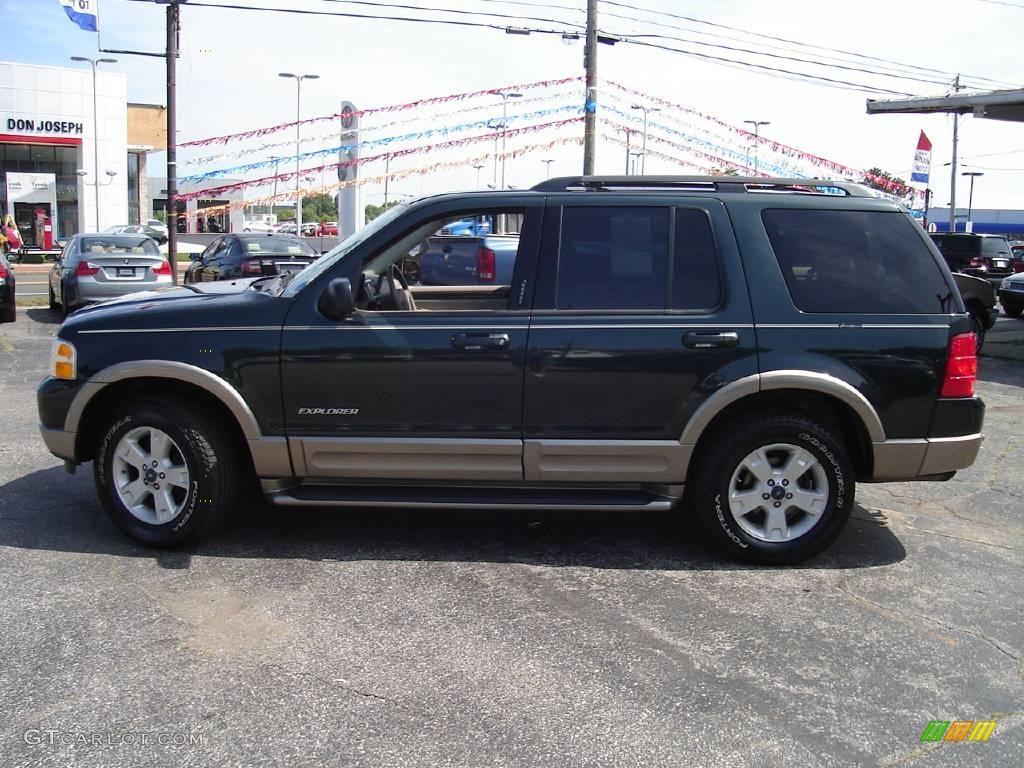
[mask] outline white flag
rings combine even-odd
[[[82,29],[87,31],[96,32],[97,26],[98,0],[59,0],[60,3],[70,20],[75,23]]]

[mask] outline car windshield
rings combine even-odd
[[[142,248],[146,255],[159,256],[160,252],[155,243],[149,237],[129,236],[113,236],[109,237],[94,236],[81,238],[80,250],[86,257],[92,254],[96,255],[111,254],[117,255],[139,253],[133,249]]]
[[[345,258],[355,249],[404,213],[408,206],[405,202],[395,206],[343,241],[330,251],[297,274],[289,282],[285,283],[281,295],[288,296],[294,296],[311,282]]]

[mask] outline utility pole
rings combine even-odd
[[[588,176],[594,174],[596,156],[597,102],[597,48],[598,44],[597,25],[597,0],[587,0],[587,24],[584,60],[586,79],[584,147],[583,175]]]
[[[949,231],[952,233],[956,231],[955,219],[956,217],[956,190],[957,168],[958,138],[958,131],[959,113],[953,112],[953,125],[952,148],[950,194]],[[960,89],[960,77],[958,73],[954,81],[953,87],[956,94]]]
[[[168,230],[168,258],[173,284],[178,284],[177,259],[178,210],[177,203],[176,132],[176,62],[178,55],[178,48],[180,24],[180,0],[169,0],[166,15],[166,39],[167,156],[167,200],[169,225]]]
[[[626,149],[626,160],[625,175],[630,175],[631,149],[630,142],[632,129],[627,128],[625,129],[626,137],[625,147]]]

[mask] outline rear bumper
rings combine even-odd
[[[962,436],[899,440],[889,440],[873,444],[874,474],[866,482],[910,481],[920,479],[939,479],[935,476],[950,475],[954,472],[971,466],[975,461],[983,441],[983,433]]]
[[[76,307],[122,297],[130,294],[154,290],[171,286],[172,282],[169,276],[157,280],[144,282],[118,283],[103,282],[81,283],[77,285],[68,286],[68,294],[69,306]]]

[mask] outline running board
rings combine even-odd
[[[386,486],[306,484],[268,493],[266,498],[276,505],[287,506],[376,507],[435,509],[486,509],[505,510],[520,509],[543,510],[637,511],[668,511],[678,499],[674,497],[642,489],[530,488],[511,487],[435,486]]]

